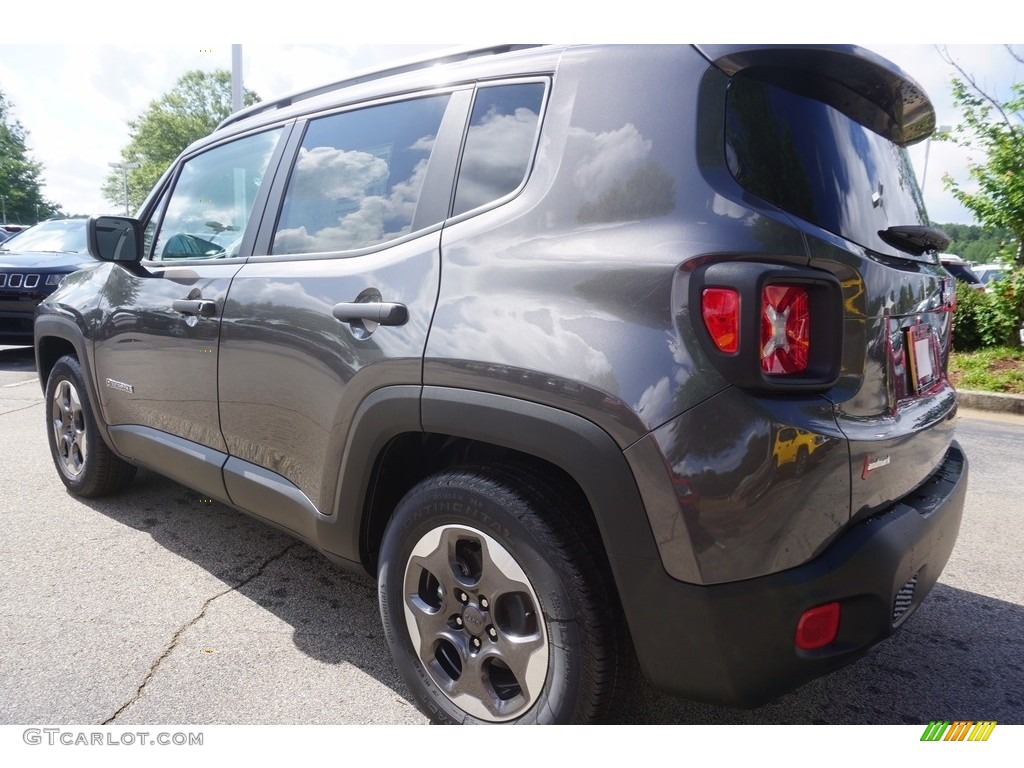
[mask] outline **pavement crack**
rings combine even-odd
[[[12,408],[12,409],[0,412],[0,416],[4,416],[26,410],[43,404],[40,402],[34,402],[19,408]]]
[[[269,557],[259,565],[253,573],[236,584],[228,587],[213,595],[204,602],[198,614],[181,626],[174,634],[170,642],[163,652],[153,663],[137,689],[136,693],[110,717],[102,722],[101,725],[110,725],[115,724],[118,717],[142,698],[149,683],[154,677],[162,664],[176,649],[184,633],[204,617],[212,603],[227,594],[239,590],[261,576],[269,566],[282,559],[294,549],[301,546],[301,542],[296,541],[291,543],[279,552]]]

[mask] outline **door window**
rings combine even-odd
[[[255,199],[281,134],[281,128],[247,137],[219,146],[189,160],[183,166],[166,205],[166,211],[155,233],[150,259],[157,260],[202,259],[237,257]]]
[[[292,172],[273,242],[273,254],[303,254],[354,250],[393,240],[438,222],[416,219],[415,214],[433,145],[450,96],[446,94],[364,108],[316,119],[309,124]]]

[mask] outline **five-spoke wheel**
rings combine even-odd
[[[79,496],[94,497],[114,493],[130,483],[137,469],[113,453],[98,431],[79,361],[74,356],[68,355],[59,359],[50,371],[47,382],[46,397],[47,434],[52,457],[61,479],[69,490]]]
[[[57,384],[51,400],[51,422],[56,449],[55,458],[61,468],[68,476],[78,477],[84,469],[89,443],[80,395],[75,385],[70,380],[64,379]]]
[[[437,723],[488,722],[587,722],[603,717],[616,687],[626,680],[624,629],[605,565],[594,556],[598,548],[588,544],[587,527],[579,494],[531,470],[489,465],[445,471],[418,483],[399,503],[384,533],[379,565],[379,599],[386,637],[399,669],[423,710]]]
[[[504,721],[519,716],[537,701],[546,680],[549,650],[538,598],[521,566],[505,548],[489,535],[465,526],[447,525],[432,529],[415,544],[407,562],[404,581],[404,608],[406,627],[420,661],[435,684],[458,706],[480,720]]]

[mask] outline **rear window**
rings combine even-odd
[[[953,263],[949,263],[944,261],[942,265],[945,269],[957,279],[973,285],[981,283],[981,280],[967,266]]]
[[[928,221],[913,171],[905,150],[831,106],[774,85],[740,75],[731,80],[727,100],[726,153],[730,170],[739,183],[752,193],[790,213],[866,247],[889,253],[895,252],[878,237],[878,231],[897,225],[928,225]]]

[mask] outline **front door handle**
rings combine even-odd
[[[335,305],[332,310],[333,317],[343,322],[367,321],[387,326],[395,326],[404,325],[408,319],[408,311],[405,304],[381,302],[343,302]]]
[[[211,318],[215,316],[217,307],[215,301],[203,300],[179,299],[181,300],[174,300],[172,304],[174,311],[187,315],[192,315],[204,318]]]

